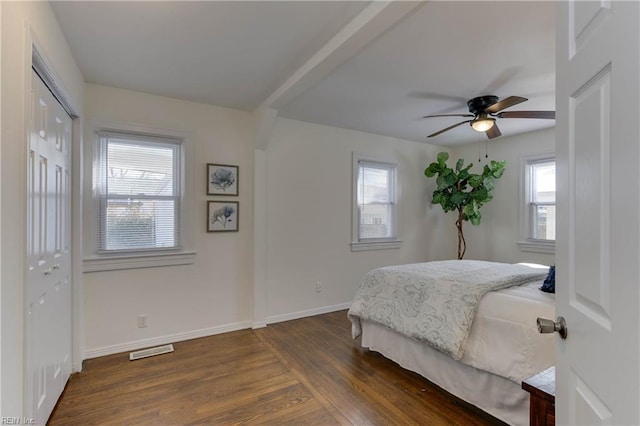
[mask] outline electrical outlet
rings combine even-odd
[[[322,293],[323,289],[323,287],[322,282],[318,281],[317,283],[316,281],[316,293]]]
[[[138,315],[137,319],[138,327],[139,328],[146,328],[147,326],[147,315],[145,314],[140,314],[142,315]]]

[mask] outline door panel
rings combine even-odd
[[[569,283],[571,303],[574,308],[579,310],[606,328],[610,330],[609,305],[609,233],[610,209],[609,190],[610,181],[609,170],[610,146],[609,142],[610,88],[610,69],[606,69],[572,95],[569,104],[571,121],[575,123],[574,134],[569,138],[573,141],[579,141],[580,146],[571,153],[574,163],[574,178],[578,186],[573,196],[573,207],[570,220],[574,237],[573,256],[579,260],[579,267],[573,267],[574,277]]]
[[[69,248],[70,234],[70,155],[71,119],[36,74],[32,71],[32,116],[30,121],[29,148],[27,159],[27,195],[28,237],[26,300],[26,383],[27,417],[35,419],[38,425],[46,422],[63,390],[71,371],[71,323],[70,254]]]
[[[557,206],[556,279],[556,312],[567,320],[568,339],[556,339],[556,417],[558,424],[601,425],[640,424],[640,362],[640,182],[637,171],[640,160],[640,55],[640,6],[639,2],[570,1],[559,3],[557,8],[556,105]]]
[[[571,424],[580,425],[594,425],[611,424],[612,414],[605,404],[600,399],[593,390],[576,375],[572,373],[572,384],[571,388],[575,390],[575,406],[574,410],[575,416],[575,421]]]
[[[604,0],[598,1],[584,1],[579,4],[577,2],[571,5],[572,11],[571,10],[572,17],[571,28],[573,28],[573,37],[568,41],[573,44],[572,51],[574,53],[580,50],[587,42],[591,36],[599,28],[600,24],[606,20],[611,11],[611,1]]]

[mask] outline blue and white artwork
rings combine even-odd
[[[207,231],[210,232],[238,231],[238,217],[239,203],[230,201],[208,201],[208,212],[207,219],[208,217]]]
[[[238,166],[218,164],[213,164],[209,163],[207,166],[207,195],[217,195],[238,196],[238,188],[239,168]]]

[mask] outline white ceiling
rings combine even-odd
[[[396,12],[390,7],[376,15],[385,5],[380,2],[307,1],[213,2],[132,2],[56,1],[51,4],[85,79],[89,82],[250,111],[260,106],[277,107],[279,116],[418,141],[447,145],[483,140],[485,136],[464,125],[429,140],[425,136],[459,121],[456,117],[421,119],[426,114],[467,113],[466,100],[479,95],[493,94],[502,98],[512,95],[528,97],[529,101],[508,110],[553,110],[555,106],[555,27],[553,2],[460,1],[395,4]],[[503,135],[507,136],[553,126],[554,120],[504,119],[498,121]]]

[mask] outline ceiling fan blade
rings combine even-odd
[[[497,123],[493,123],[495,124],[489,129],[485,132],[488,138],[491,139],[496,138],[502,135],[501,131],[499,129]]]
[[[474,115],[472,114],[438,114],[434,115],[428,115],[423,117],[423,118],[442,117],[474,117]]]
[[[463,124],[470,122],[474,120],[467,120],[455,124],[453,125],[443,129],[428,136],[428,138],[434,137],[440,134],[450,130],[459,126]]]
[[[494,114],[502,110],[521,103],[526,101],[529,99],[525,98],[516,96],[510,96],[486,108],[485,112],[489,113]]]
[[[496,115],[500,118],[526,118],[549,119],[556,119],[556,111],[510,111],[508,112],[502,112]]]

